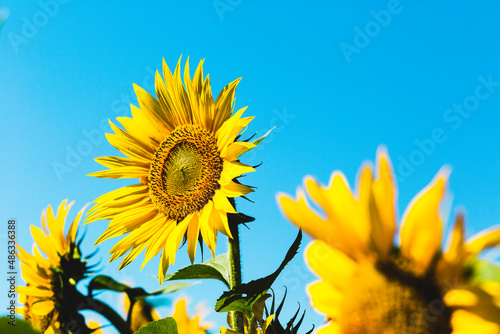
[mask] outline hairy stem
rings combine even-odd
[[[230,268],[230,288],[233,289],[238,286],[242,284],[241,270],[240,251],[239,228],[238,224],[233,220],[231,215],[228,215],[228,221],[233,239],[228,237],[228,241]],[[244,324],[243,315],[241,312],[229,311],[229,318],[233,329],[243,334],[244,330]],[[234,199],[230,199],[232,206],[235,207]]]

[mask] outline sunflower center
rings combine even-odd
[[[441,292],[436,284],[429,279],[416,277],[411,271],[393,262],[388,264],[382,264],[375,267],[371,264],[361,264],[344,294],[344,301],[341,307],[338,321],[343,334],[394,334],[398,333],[413,334],[450,334],[452,330],[450,326],[451,310],[446,307],[441,297]]]
[[[219,181],[223,166],[223,161],[219,154],[216,140],[213,134],[195,125],[183,125],[178,127],[159,145],[150,168],[149,177],[149,193],[152,201],[156,206],[158,211],[164,213],[166,217],[178,221],[182,220],[191,213],[201,210],[213,196],[216,190],[220,188]]]

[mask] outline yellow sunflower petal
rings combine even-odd
[[[350,282],[357,265],[353,260],[342,252],[335,248],[333,248],[321,241],[312,241],[307,247],[305,251],[305,259],[311,270],[340,290],[344,289]]]
[[[329,235],[330,240],[321,239],[342,250],[355,258],[359,256],[365,256],[369,254],[369,241],[370,225],[367,214],[360,202],[355,199],[347,184],[344,176],[340,173],[334,172],[331,177],[330,186],[327,188],[322,187],[312,178],[306,177],[304,182],[309,194],[325,211],[328,216],[329,223],[333,232]],[[331,230],[324,230],[329,232]]]
[[[172,131],[175,127],[171,119],[168,119],[163,113],[162,108],[157,100],[147,92],[138,85],[134,84],[133,87],[136,94],[142,112],[144,116],[149,122],[149,126],[155,128],[158,132],[162,133]]]
[[[40,301],[34,302],[31,306],[31,312],[36,315],[39,316],[45,316],[54,310],[54,302],[51,300],[47,300],[45,301]]]
[[[224,159],[223,166],[223,171],[222,169],[221,177],[219,182],[221,185],[225,185],[232,181],[236,177],[240,176],[243,174],[255,171],[253,167],[247,165],[239,162],[230,162]]]
[[[233,206],[229,201],[225,194],[221,191],[220,190],[216,191],[213,197],[213,199],[214,207],[219,210],[229,213],[237,213]]]
[[[245,185],[231,181],[227,184],[221,187],[221,192],[226,196],[231,198],[245,195],[254,191],[253,189]]]
[[[283,213],[288,219],[301,228],[313,238],[324,241],[329,245],[334,238],[335,232],[334,228],[330,222],[320,217],[314,212],[312,210],[308,204],[304,192],[301,190],[297,190],[297,200],[283,193],[279,193],[277,196],[277,200]]]
[[[500,227],[496,227],[489,230],[483,231],[474,236],[466,242],[466,247],[467,251],[471,254],[476,255],[485,250],[489,248],[494,247],[500,245]]]
[[[32,225],[31,228],[31,233],[33,238],[40,249],[50,258],[54,258],[54,259],[59,257],[56,251],[53,247],[53,244],[50,239],[45,235],[41,229]]]
[[[414,198],[408,206],[403,216],[401,232],[401,248],[403,255],[415,262],[418,272],[423,273],[427,270],[431,261],[441,246],[441,239],[443,226],[439,211],[439,206],[444,194],[449,173],[448,169],[444,167],[437,175],[431,183]]]
[[[500,311],[496,316],[497,318],[490,319],[486,319],[480,316],[475,312],[460,309],[453,312],[451,322],[453,330],[452,334],[500,334],[500,324],[498,319],[500,319]]]
[[[26,286],[24,287],[16,287],[16,292],[34,297],[50,297],[54,296],[54,292],[51,290],[47,288],[40,288],[33,286]]]
[[[373,202],[370,203],[370,214],[372,218],[372,227],[371,231],[375,246],[382,260],[386,260],[393,245],[393,241],[396,228],[396,209],[395,205],[396,199],[396,191],[394,183],[394,178],[391,163],[385,148],[382,147],[377,150],[377,165],[378,177],[372,184]]]
[[[310,284],[307,288],[313,307],[318,311],[330,317],[336,318],[340,313],[340,305],[342,304],[342,300],[343,294],[329,283],[324,281],[314,283]]]
[[[199,223],[199,215],[194,213],[187,229],[188,254],[192,264],[193,264],[196,252],[196,249],[198,241],[198,237],[200,232]]]
[[[315,333],[318,334],[342,334],[341,330],[338,324],[334,322],[330,322],[330,323],[323,326],[319,327],[317,332]]]
[[[253,143],[249,142],[234,142],[228,146],[226,153],[224,157],[226,160],[230,161],[234,161],[238,159],[241,155],[256,147],[257,146]]]

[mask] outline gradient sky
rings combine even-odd
[[[101,169],[93,158],[118,153],[102,136],[110,130],[106,120],[130,115],[129,102],[137,105],[132,82],[154,93],[153,76],[164,58],[170,67],[189,56],[192,70],[204,58],[204,69],[210,76],[214,96],[232,79],[243,78],[237,89],[236,108],[249,106],[246,115],[255,117],[247,131],[263,133],[273,126],[277,127],[255,152],[242,157],[243,162],[262,165],[244,181],[258,188],[250,197],[255,203],[238,200],[238,210],[257,218],[248,229],[241,228],[244,282],[269,274],[277,268],[298,230],[281,215],[274,196],[280,191],[293,194],[305,175],[312,175],[325,184],[333,170],[342,170],[352,186],[361,162],[374,159],[377,146],[386,144],[398,178],[399,214],[445,163],[452,167],[448,212],[465,207],[468,236],[500,222],[499,190],[500,146],[500,64],[498,2],[490,2],[373,1],[368,3],[283,1],[273,3],[241,0],[190,1],[154,1],[146,5],[131,1],[93,3],[73,0],[1,1],[0,8],[9,8],[10,16],[0,29],[0,150],[3,154],[0,164],[0,213],[4,228],[9,218],[16,218],[19,244],[29,249],[32,243],[28,228],[31,223],[40,226],[40,212],[48,205],[57,206],[65,198],[76,201],[72,214],[100,195],[131,182],[93,178],[85,175]],[[273,285],[279,299],[288,286],[288,303],[281,320],[286,322],[298,307],[296,301],[308,309],[303,329],[309,329],[312,323],[320,324],[322,317],[312,311],[303,288],[315,278],[304,265],[302,250]],[[153,260],[139,273],[139,260],[117,273],[119,262],[107,264],[114,239],[101,244],[95,260],[101,260],[102,273],[140,284],[151,292],[159,287],[156,278],[158,259]],[[209,311],[224,287],[219,282],[206,281],[182,292],[191,298],[191,313],[198,301],[204,301]],[[93,251],[93,243],[108,225],[98,221],[84,228],[87,232],[83,250],[87,255]],[[190,263],[184,246],[169,273]],[[224,315],[212,312],[206,318],[218,327],[225,324]],[[221,236],[216,252],[221,255],[227,248]],[[102,298],[116,305],[116,295],[110,294]],[[6,268],[6,255],[0,258],[0,268]],[[498,260],[499,251],[484,255]],[[3,250],[6,231],[0,231]],[[170,308],[162,307],[161,314],[167,316]],[[302,249],[311,239],[305,236]],[[3,291],[0,300],[7,306]]]

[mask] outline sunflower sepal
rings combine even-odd
[[[149,334],[162,333],[175,334],[179,334],[177,326],[175,319],[171,317],[166,318],[155,321],[150,322],[146,325],[138,330],[135,334]]]
[[[231,224],[238,225],[245,225],[246,227],[246,223],[252,222],[255,221],[255,218],[239,212],[239,213],[234,214],[232,213],[228,213],[228,220],[232,221],[231,222]],[[241,196],[245,198],[247,197]]]
[[[268,276],[242,284],[230,290],[223,293],[216,302],[215,309],[218,312],[228,312],[232,311],[241,312],[247,316],[250,319],[254,317],[254,311],[253,306],[261,298],[266,295],[271,286],[284,268],[293,258],[296,255],[299,248],[302,237],[302,231],[299,230],[298,235],[288,251],[284,259],[278,269]]]
[[[490,262],[476,258],[472,258],[466,265],[466,268],[470,270],[471,281],[478,283],[487,282],[493,282],[500,283],[500,266]]]
[[[300,303],[296,312],[292,318],[287,322],[286,327],[283,327],[278,318],[284,305],[287,293],[286,286],[285,291],[283,298],[275,310],[275,295],[273,290],[271,309],[269,311],[266,306],[264,309],[266,315],[266,319],[270,319],[272,317],[267,328],[267,332],[274,334],[297,334],[305,316],[306,311],[304,310],[299,320],[295,323],[300,311]],[[313,325],[312,329],[304,334],[311,334],[316,326]]]

